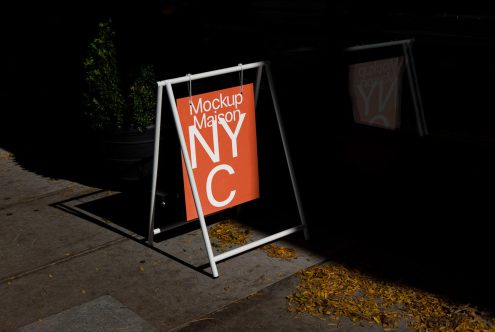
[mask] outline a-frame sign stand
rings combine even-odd
[[[158,168],[163,91],[164,87],[166,88],[174,119],[186,169],[200,225],[203,238],[212,272],[213,277],[218,277],[219,275],[216,263],[223,260],[299,231],[304,231],[305,238],[308,239],[308,233],[302,205],[290,156],[287,142],[282,121],[269,64],[266,62],[256,62],[217,70],[175,78],[158,82],[158,88],[153,169],[152,182],[151,207],[149,223],[148,244],[153,247],[154,239],[154,235],[161,233],[163,231],[154,227],[155,217],[155,205]],[[255,85],[255,106],[257,103],[263,70],[265,68],[266,75],[268,82],[278,126],[295,197],[301,223],[300,225],[285,230],[223,253],[218,255],[214,255],[209,237],[202,206],[199,196],[198,190],[185,140],[173,91],[173,85],[216,76],[252,69],[257,69],[257,73]]]
[[[415,112],[416,122],[419,137],[420,136],[427,136],[428,134],[422,101],[417,78],[414,58],[412,52],[412,44],[414,43],[414,39],[405,39],[403,40],[399,40],[379,43],[354,46],[346,48],[345,51],[350,52],[358,51],[381,48],[397,46],[401,46],[405,58],[405,62],[408,79]]]

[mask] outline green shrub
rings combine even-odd
[[[131,86],[129,96],[132,112],[130,117],[134,127],[140,130],[153,123],[155,117],[156,105],[156,81],[155,70],[152,65],[144,65],[140,68],[139,75]]]
[[[116,47],[114,41],[115,33],[112,28],[112,20],[107,22],[99,23],[97,36],[89,43],[87,55],[83,62],[87,90],[84,95],[85,105],[85,115],[89,120],[92,128],[96,130],[135,129],[142,131],[148,126],[153,124],[156,104],[156,87],[155,68],[151,65],[142,65],[135,79],[127,89],[122,88],[122,80],[119,70]]]

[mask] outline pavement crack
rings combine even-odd
[[[82,256],[87,255],[92,253],[120,243],[130,239],[123,237],[110,241],[106,242],[94,247],[83,250],[73,254],[68,255],[39,266],[10,276],[4,277],[0,280],[0,284],[6,283],[26,276],[42,270],[71,260]]]
[[[179,326],[168,331],[177,331],[177,332],[185,328],[186,328],[190,327],[196,323],[204,321],[217,321],[221,323],[223,321],[221,320],[216,318],[208,317],[204,317],[202,318],[191,320],[182,324]]]

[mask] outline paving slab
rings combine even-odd
[[[94,308],[111,304],[100,303],[101,299],[113,299],[157,331],[167,331],[219,310],[305,268],[321,262],[324,258],[298,245],[303,242],[301,232],[276,243],[296,249],[298,259],[286,261],[268,256],[263,250],[256,249],[218,263],[220,278],[212,278],[200,229],[179,233],[174,237],[158,241],[153,248],[146,246],[142,236],[115,223],[106,216],[98,216],[98,210],[89,210],[92,201],[105,199],[114,194],[62,180],[48,179],[21,169],[12,158],[2,150],[0,181],[2,198],[8,197],[0,208],[0,331],[31,331],[41,327],[40,322],[44,322],[56,330],[70,330],[77,327],[74,322],[81,318],[80,323]],[[128,215],[130,224],[147,223],[146,215]],[[252,241],[267,235],[260,230],[252,229]],[[111,328],[122,327],[116,319]],[[290,227],[296,220],[283,220]],[[119,208],[110,205],[110,210]],[[125,328],[131,329],[133,322]]]
[[[17,204],[0,210],[0,265],[0,280],[4,280],[57,261],[67,259],[82,252],[103,246],[113,241],[119,240],[122,236],[71,214],[65,212],[52,206],[53,203],[79,195],[88,189],[84,187],[73,186],[49,196],[45,196],[40,199]]]
[[[304,268],[320,262],[324,259],[296,246],[299,258],[291,262],[269,257],[261,250],[253,250],[218,264],[221,277],[214,279],[170,257],[182,253],[181,259],[190,259],[191,265],[198,261],[204,264],[208,261],[201,245],[190,245],[202,241],[199,232],[192,232],[160,243],[157,250],[163,250],[166,255],[129,239],[45,268],[34,272],[17,279],[0,284],[0,319],[3,323],[0,331],[14,331],[23,326],[105,295],[109,295],[116,299],[160,331],[166,331],[206,315],[260,290]],[[279,242],[294,247],[291,243]]]
[[[41,229],[45,228],[48,220],[52,231],[35,243],[36,249],[30,248],[30,244],[16,247],[8,246],[4,259],[10,259],[8,265],[16,268],[3,271],[3,275],[11,275],[8,271],[19,271],[34,267],[16,278],[4,278],[0,284],[0,331],[14,331],[24,326],[70,309],[106,295],[111,296],[142,318],[159,331],[166,331],[215,311],[264,288],[302,269],[321,262],[324,258],[288,241],[278,241],[282,245],[295,248],[299,257],[291,262],[269,257],[264,251],[257,249],[218,263],[220,277],[214,280],[209,273],[208,261],[199,229],[157,243],[155,248],[146,247],[139,236],[131,233],[127,236],[100,226],[84,218],[46,204],[59,200],[63,197],[55,196],[36,201],[17,205],[10,212],[21,217],[9,227],[1,226],[11,233],[18,223],[23,223],[22,214],[39,208],[38,215],[47,217],[36,219]],[[58,257],[63,257],[67,251],[78,253],[43,265]],[[67,239],[74,239],[75,233],[84,234],[78,241],[72,242]],[[254,239],[264,235],[253,229]],[[101,245],[91,250],[85,250],[89,245]],[[293,235],[301,241],[302,233],[298,233]]]
[[[186,323],[173,329],[176,332],[213,332],[242,330],[243,331],[324,331],[375,332],[384,331],[384,327],[366,322],[354,322],[345,317],[336,320],[330,319],[322,319],[303,313],[296,314],[288,311],[287,298],[296,289],[298,282],[298,275],[292,275],[258,292],[231,304],[211,314]],[[400,332],[410,332],[414,331],[403,324],[393,331]]]
[[[70,332],[94,332],[98,331],[113,332],[131,331],[136,332],[153,332],[157,331],[145,321],[118,301],[110,296],[102,296],[96,299],[67,310],[49,317],[30,324],[21,328],[19,332],[57,332],[61,331]]]
[[[28,171],[24,169],[17,163],[13,154],[5,150],[0,148],[0,210],[19,203],[39,198],[75,186],[81,188],[84,186],[65,180],[45,177]]]

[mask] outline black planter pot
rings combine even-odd
[[[135,130],[123,130],[105,134],[102,141],[102,153],[104,168],[105,182],[111,189],[123,191],[148,185],[151,180],[153,160],[154,144],[155,126],[150,126],[142,132]]]

